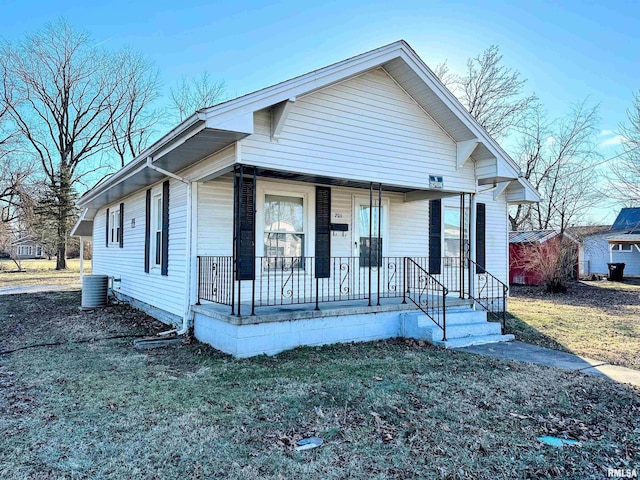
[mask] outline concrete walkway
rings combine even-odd
[[[0,295],[19,294],[36,293],[60,291],[75,290],[81,288],[80,284],[74,285],[40,284],[42,285],[20,285],[5,287],[0,287]]]
[[[573,354],[516,341],[464,347],[455,350],[460,351],[525,362],[583,372],[587,374],[607,377],[619,383],[629,384],[640,387],[640,371],[620,366],[611,365],[606,362],[591,359]]]

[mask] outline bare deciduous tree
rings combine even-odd
[[[519,125],[523,117],[536,100],[535,95],[524,96],[523,92],[526,80],[522,79],[519,72],[504,65],[498,46],[492,45],[481,54],[467,60],[467,71],[462,75],[457,75],[450,72],[446,61],[438,65],[434,72],[446,86],[450,89],[484,129],[491,135],[498,138],[506,135],[510,129]]]
[[[188,79],[184,75],[181,79],[175,86],[170,89],[170,111],[175,114],[179,123],[198,110],[207,107],[214,105],[222,100],[226,89],[225,81],[214,81],[208,72],[204,72],[201,76]]]
[[[139,154],[147,145],[160,115],[150,109],[151,104],[159,97],[160,84],[158,71],[149,61],[140,55],[129,52],[124,52],[122,63],[125,70],[121,72],[121,81],[118,94],[124,101],[124,105],[114,105],[111,114],[113,121],[109,124],[112,146],[120,161],[120,167],[124,167],[125,163]],[[118,108],[124,109],[124,115],[119,115]]]
[[[578,258],[578,243],[562,233],[561,234],[543,243],[531,243],[527,245],[525,254],[512,259],[513,265],[526,271],[534,273],[544,281],[547,291],[554,293],[563,293],[567,291],[567,281],[577,278],[576,266]]]
[[[524,175],[538,190],[542,196],[542,202],[532,205],[520,205],[511,209],[510,220],[512,230],[518,230],[523,228],[546,229],[558,229],[563,232],[571,225],[600,198],[600,192],[595,188],[596,181],[595,162],[599,157],[595,140],[598,133],[598,106],[590,106],[584,101],[573,106],[566,117],[552,121],[548,120],[544,109],[539,103],[531,109],[521,125],[517,159]]]
[[[47,180],[48,194],[47,210],[57,225],[57,270],[66,268],[66,242],[69,230],[69,219],[74,213],[75,186],[84,177],[104,167],[97,159],[99,154],[112,146],[111,125],[122,120],[129,110],[127,98],[121,95],[123,86],[132,78],[125,75],[130,71],[131,56],[107,51],[95,45],[87,33],[77,31],[64,21],[59,21],[26,38],[20,43],[2,45],[0,49],[0,72],[3,80],[2,95],[9,114],[32,153],[37,159]]]
[[[640,202],[640,90],[634,96],[631,108],[627,112],[627,123],[620,125],[618,134],[622,140],[622,151],[621,159],[617,162],[612,164],[612,168],[615,178],[611,186],[615,196],[629,206],[636,205]]]

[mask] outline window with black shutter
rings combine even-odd
[[[331,189],[328,187],[316,187],[316,215],[315,228],[316,232],[315,241],[315,274],[316,278],[330,278],[331,238],[331,217]]]
[[[486,204],[482,203],[477,203],[476,210],[476,264],[476,273],[480,274],[485,273],[486,263]]]
[[[429,273],[434,274],[441,274],[441,229],[442,203],[440,199],[438,199],[429,201]]]
[[[236,182],[236,190],[239,190],[240,197],[239,200],[240,206],[238,232],[237,258],[238,263],[237,268],[237,280],[255,280],[255,187],[253,177],[243,177],[241,182],[239,178]]]

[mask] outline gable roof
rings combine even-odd
[[[640,208],[636,207],[637,208],[622,208],[612,226],[611,225],[611,230],[640,230]]]
[[[15,240],[10,244],[13,246],[25,243],[37,243],[35,244],[41,243],[35,236],[31,235],[28,235]]]
[[[78,206],[88,209],[84,216],[87,220],[91,220],[99,208],[156,182],[166,176],[150,167],[150,163],[173,174],[233,144],[237,141],[253,133],[253,112],[284,104],[297,97],[303,96],[377,68],[383,68],[405,92],[457,142],[478,142],[471,156],[476,160],[496,159],[501,164],[503,177],[508,181],[516,180],[520,187],[526,190],[534,201],[539,201],[539,196],[530,183],[520,177],[517,165],[492,137],[485,131],[405,41],[401,40],[390,44],[216,105],[197,111],[144,151],[122,169],[87,192],[79,199]]]

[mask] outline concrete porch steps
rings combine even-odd
[[[457,307],[446,310],[446,332],[447,340],[443,341],[443,330],[422,312],[407,312],[402,314],[402,336],[406,338],[413,338],[417,340],[424,340],[441,347],[448,348],[458,348],[464,346],[480,345],[490,343],[509,341],[514,340],[514,335],[501,335],[501,325],[496,322],[488,322],[486,311],[475,310],[469,307]]]

